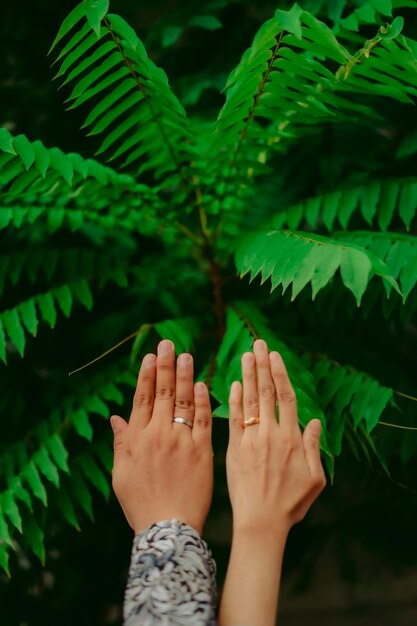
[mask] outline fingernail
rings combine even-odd
[[[254,342],[254,348],[258,353],[262,353],[266,351],[266,344],[264,340],[259,339]]]
[[[158,346],[158,354],[162,354],[167,353],[172,350],[173,346],[173,343],[169,340],[164,340],[160,342]]]
[[[231,393],[234,394],[238,392],[239,391],[240,383],[238,381],[234,381],[231,386]]]
[[[271,361],[275,362],[279,361],[280,358],[278,353],[276,352],[272,352],[271,351],[270,356]]]
[[[201,382],[197,382],[195,385],[195,391],[196,395],[201,395],[205,393],[205,384]]]
[[[184,353],[180,355],[179,354],[178,360],[179,361],[177,361],[180,366],[183,366],[187,364],[191,361],[191,357],[189,354],[185,353]]]
[[[145,356],[143,360],[143,365],[146,367],[150,367],[154,365],[155,363],[155,355],[153,354],[149,354]]]
[[[311,422],[310,427],[311,430],[314,435],[319,436],[321,432],[321,427],[322,429],[321,423],[319,420],[315,420]]]
[[[120,427],[118,418],[116,416],[112,416],[110,419],[111,429],[112,427],[113,432],[117,432],[118,431]]]
[[[243,356],[243,360],[244,364],[249,365],[253,364],[254,360],[254,355],[251,353],[245,353]]]

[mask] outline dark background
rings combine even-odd
[[[417,510],[415,461],[404,465],[393,459],[390,479],[380,470],[358,462],[347,449],[337,463],[334,486],[329,485],[306,519],[292,531],[286,553],[280,624],[286,626],[316,625],[343,626],[349,624],[373,626],[411,625],[417,623]],[[122,600],[130,553],[131,533],[114,496],[107,503],[98,495],[94,502],[95,523],[83,516],[81,533],[58,519],[47,539],[47,560],[44,568],[32,554],[16,553],[11,562],[12,579],[0,574],[0,622],[6,626],[91,625],[120,624]],[[79,128],[84,121],[78,110],[65,113],[61,93],[56,90],[47,52],[61,22],[75,4],[72,0],[8,3],[0,12],[1,73],[0,78],[0,123],[15,134],[24,133],[31,140],[40,139],[49,147],[58,146],[65,151],[75,151],[87,157],[94,153],[94,141],[84,138]],[[112,2],[112,10],[126,18],[144,40],[157,63],[163,65],[177,94],[187,96],[190,114],[213,117],[223,101],[218,92],[261,22],[272,14],[277,3],[243,1],[216,3],[224,7],[214,11],[221,20],[224,28],[212,31],[188,27],[175,44],[164,48],[161,43],[167,26],[184,23],[187,16],[209,13],[204,2],[119,1]],[[219,585],[224,578],[230,542],[231,524],[224,470],[224,459],[227,442],[227,423],[217,418],[213,427],[216,467],[214,500],[205,533],[218,564]],[[62,350],[63,370],[68,370],[84,361],[81,333],[77,343],[65,336],[65,321],[56,340]],[[404,358],[410,363],[408,380],[400,387],[411,392],[416,369],[413,350],[403,348]],[[190,97],[190,87],[198,84],[195,75],[207,76],[208,83],[217,86]],[[410,400],[404,411],[416,414]],[[2,428],[7,429],[7,416],[2,415]],[[130,398],[126,398],[125,416],[129,409]],[[22,366],[22,387],[24,392],[24,370]],[[80,314],[79,323],[82,328],[84,316]],[[98,300],[95,307],[106,306]],[[386,369],[395,371],[395,363]]]

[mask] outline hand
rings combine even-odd
[[[178,357],[176,371],[174,346],[171,341],[165,340],[158,345],[158,357],[151,353],[144,357],[140,370],[129,423],[119,416],[112,416],[111,423],[115,434],[114,447],[113,488],[129,523],[136,533],[150,525],[161,520],[175,518],[190,525],[201,534],[210,506],[213,487],[213,464],[211,438],[212,417],[208,390],[204,383],[193,384],[193,360],[190,354],[183,354]],[[172,422],[173,416],[185,418],[193,422],[193,427]]]
[[[243,390],[243,412],[242,407],[242,387],[239,382],[233,382],[230,393],[230,440],[226,458],[227,478],[234,519],[234,528],[264,532],[288,532],[291,526],[302,519],[313,502],[325,486],[325,475],[321,464],[319,443],[321,423],[318,419],[311,420],[302,435],[298,423],[296,398],[281,357],[276,351],[269,354],[265,341],[257,340],[254,344],[254,353],[245,353],[242,358]],[[243,418],[260,417],[260,424],[243,427]],[[278,399],[279,422],[276,418],[276,403]]]

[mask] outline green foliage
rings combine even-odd
[[[64,21],[52,45],[53,67],[69,110],[77,109],[97,160],[48,146],[38,140],[0,128],[0,295],[1,411],[13,417],[0,451],[0,567],[9,574],[9,555],[22,549],[32,551],[43,563],[47,557],[50,521],[56,513],[78,530],[84,514],[93,519],[93,492],[110,497],[111,433],[106,420],[112,411],[127,412],[140,358],[161,336],[174,340],[177,350],[196,353],[196,377],[209,383],[217,417],[228,417],[227,397],[231,381],[240,378],[240,358],[258,336],[283,355],[296,392],[302,428],[315,416],[322,420],[322,455],[332,479],[339,455],[345,450],[389,473],[392,450],[378,426],[384,419],[401,420],[393,389],[407,383],[406,366],[379,367],[387,348],[379,344],[394,325],[397,336],[413,337],[402,311],[416,306],[417,269],[415,135],[413,108],[417,93],[417,42],[408,37],[407,23],[389,0],[354,3],[316,3],[277,9],[260,27],[237,65],[223,82],[224,68],[209,69],[196,80],[184,75],[174,90],[133,28],[122,17],[109,12],[108,0],[83,0]],[[204,2],[197,12],[189,7],[160,21],[153,34],[153,45],[168,60],[187,33],[220,30],[229,2]],[[404,438],[395,449],[404,463],[417,456],[417,441]],[[220,113],[202,96],[225,83]],[[134,340],[129,355],[106,354],[127,335]],[[68,370],[93,359],[91,367],[67,379]],[[390,326],[380,314],[380,302],[389,309]],[[271,279],[270,292],[252,281],[260,274],[261,284]],[[376,343],[365,351],[375,327]],[[415,9],[413,2],[406,2],[409,14]],[[94,362],[103,351],[107,360]],[[30,391],[20,393],[24,380]]]

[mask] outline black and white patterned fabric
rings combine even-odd
[[[130,566],[124,604],[124,626],[215,626],[216,586],[216,566],[207,544],[193,528],[175,519],[159,522],[142,531],[134,537]]]

